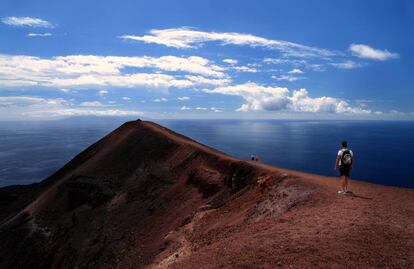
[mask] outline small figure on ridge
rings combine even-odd
[[[250,155],[251,161],[254,161],[259,162],[259,155],[255,153],[253,153]]]
[[[350,176],[350,170],[352,169],[353,159],[353,153],[351,150],[347,149],[347,141],[344,141],[341,143],[342,147],[338,152],[334,168],[335,171],[339,166],[341,189],[341,190],[338,191],[338,194],[345,194],[350,191],[348,191],[348,180]]]

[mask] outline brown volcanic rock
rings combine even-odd
[[[320,176],[284,170],[260,164],[238,160],[150,122],[135,121],[126,123],[87,149],[41,184],[0,188],[0,268],[248,268],[414,268],[414,191],[353,181],[351,187],[355,194],[343,196],[336,195],[337,182]],[[256,204],[256,177],[266,174],[273,175],[269,187]]]

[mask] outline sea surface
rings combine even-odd
[[[350,149],[354,152],[354,167],[351,173],[351,178],[381,184],[414,188],[414,121],[324,121],[252,120],[159,120],[157,122],[175,131],[190,137],[202,143],[242,159],[249,159],[252,153],[259,154],[261,162],[285,168],[331,176],[337,176],[337,171],[333,170],[336,155],[342,140],[348,140]],[[69,121],[34,122],[30,123],[0,123],[0,186],[38,182],[50,175],[87,147],[121,124],[119,120],[106,120],[82,121],[73,120]]]

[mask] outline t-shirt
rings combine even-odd
[[[341,165],[342,155],[344,151],[349,150],[347,149],[341,149],[340,151],[339,149],[337,156],[341,157],[340,158],[339,160],[339,164],[337,165]],[[353,158],[353,153],[350,149],[349,151],[350,153]]]

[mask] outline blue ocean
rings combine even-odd
[[[354,153],[354,167],[351,174],[351,178],[380,184],[414,188],[414,177],[411,171],[414,167],[414,121],[342,121],[256,120],[157,120],[158,123],[207,145],[242,159],[249,159],[252,153],[259,154],[261,162],[280,167],[330,176],[334,176],[338,173],[333,170],[335,159],[342,140],[347,140],[350,148]],[[0,186],[19,184],[27,184],[40,181],[53,173],[77,154],[121,124],[120,120],[96,120],[91,121],[85,120],[70,120],[24,123],[0,123]]]

